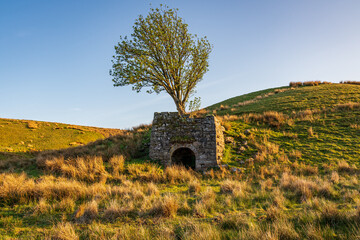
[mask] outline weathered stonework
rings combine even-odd
[[[194,168],[197,170],[204,170],[209,167],[214,167],[218,165],[222,158],[224,147],[224,139],[221,125],[214,116],[208,116],[201,118],[192,118],[188,117],[184,118],[180,117],[177,112],[164,112],[160,113],[155,113],[153,123],[151,135],[150,149],[149,156],[154,160],[160,160],[163,165],[168,166],[180,161],[186,165]]]

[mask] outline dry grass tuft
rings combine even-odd
[[[149,163],[145,163],[143,164],[131,164],[127,166],[127,170],[128,172],[132,177],[141,181],[148,182],[159,182],[163,180],[163,171],[159,165]]]
[[[15,174],[8,174],[4,173],[0,175],[0,198],[1,202],[8,204],[19,203],[24,203],[30,201],[35,198],[35,183],[33,179],[28,179],[25,173],[19,174],[21,175]]]
[[[357,168],[354,166],[350,166],[349,163],[344,160],[342,160],[338,162],[338,172],[341,173],[352,173],[356,172]]]
[[[55,240],[75,240],[79,239],[72,224],[70,223],[59,222],[58,224],[51,229],[51,234],[50,239]]]
[[[114,228],[108,228],[107,225],[96,222],[91,223],[93,224],[88,225],[88,228],[84,231],[82,231],[81,237],[82,239],[97,240],[108,240],[112,239],[114,240],[117,238],[114,238],[115,232],[116,232]]]
[[[318,173],[318,167],[316,166],[307,165],[302,163],[298,166],[297,172],[301,173],[300,174],[308,176],[313,175],[317,175]]]
[[[258,150],[257,154],[255,156],[255,160],[258,161],[262,162],[266,160],[270,161],[274,160],[274,159],[279,152],[279,147],[277,144],[270,142],[265,139],[260,143],[256,143],[255,145]],[[286,155],[284,154],[279,154],[282,155]]]
[[[116,156],[111,157],[109,161],[109,164],[111,168],[111,172],[113,177],[115,178],[119,178],[121,173],[124,171],[124,164],[125,160],[124,156],[120,155],[116,155]]]
[[[165,177],[166,180],[171,183],[184,182],[189,182],[195,178],[194,171],[183,166],[175,165],[174,165],[166,168],[164,173]]]
[[[147,184],[144,190],[145,193],[150,196],[153,195],[158,196],[160,192],[160,191],[156,185],[152,182],[148,183],[150,184]]]
[[[337,183],[335,184],[339,183],[339,178],[340,180],[339,175],[336,171],[334,171],[331,173],[331,178],[330,179],[333,183]]]
[[[256,122],[258,122],[270,125],[270,126],[279,128],[281,126],[287,123],[287,121],[288,117],[282,113],[280,112],[272,111],[268,111],[261,114],[254,113],[246,114],[242,116],[245,121]]]
[[[201,188],[201,183],[197,180],[193,179],[195,180],[192,180],[190,181],[188,187],[189,185],[189,191],[190,193],[194,193],[196,194],[200,192]]]
[[[33,216],[34,215],[39,215],[49,213],[52,211],[52,207],[51,206],[46,200],[47,199],[41,198],[38,203],[34,208]]]
[[[176,236],[180,239],[187,239],[210,240],[214,240],[221,239],[221,237],[220,233],[214,225],[210,223],[200,223],[196,222],[193,220],[185,220],[184,222],[180,223],[175,232],[178,232],[178,236]]]
[[[322,112],[318,109],[307,109],[305,110],[304,110],[297,112],[295,116],[301,121],[312,121],[320,118],[319,112],[320,113]]]
[[[331,202],[324,202],[321,207],[320,210],[320,220],[323,225],[327,224],[331,226],[334,226],[348,222],[350,220],[349,215],[347,212],[342,211],[338,209],[335,203]]]
[[[97,218],[98,214],[98,203],[94,200],[92,200],[92,201],[85,204],[80,205],[80,206],[74,215],[75,215],[76,222],[81,223],[90,223]]]
[[[314,191],[318,190],[318,187],[316,183],[310,180],[298,177],[285,172],[282,176],[282,177],[280,181],[280,187],[286,190],[288,190],[292,191],[298,196],[301,201],[305,201],[311,199]]]
[[[117,228],[117,232],[112,238],[112,239],[125,240],[149,240],[154,239],[151,237],[151,233],[148,228],[145,227],[140,224],[135,226],[128,224],[122,224]],[[158,238],[161,239],[161,238],[162,237]]]
[[[291,87],[297,87],[302,86],[302,82],[290,82],[289,85]]]
[[[84,158],[80,157],[73,159],[64,160],[63,157],[56,158],[49,160],[45,161],[45,165],[47,169],[52,173],[58,173],[64,176],[77,179],[79,180],[83,180],[92,182],[101,180],[102,181],[106,181],[108,174],[106,170],[101,157],[94,156],[92,157]]]
[[[37,129],[39,127],[37,123],[34,121],[28,121],[27,123],[27,127],[30,129]]]
[[[69,213],[74,212],[75,206],[76,205],[74,200],[70,197],[68,197],[61,200],[61,201],[55,204],[54,205],[55,210],[60,211],[65,213]]]
[[[113,221],[120,217],[127,216],[133,213],[134,213],[135,209],[132,201],[125,206],[121,206],[116,200],[112,200],[109,205],[105,210],[104,213],[104,217],[106,220]]]
[[[335,107],[337,110],[346,111],[350,111],[355,109],[359,109],[360,107],[360,103],[354,102],[349,102],[347,103],[343,103],[335,105]]]
[[[227,180],[229,179],[225,180],[221,183],[220,184],[220,192],[222,193],[231,194],[236,197],[243,197],[245,194],[246,190],[248,187],[246,182],[241,182],[234,180]]]
[[[149,210],[150,215],[160,216],[167,217],[175,217],[177,213],[178,208],[179,208],[178,200],[172,195],[166,195],[162,198],[159,198],[154,204],[150,211]]]
[[[292,240],[301,239],[300,235],[297,232],[294,227],[293,223],[292,223],[289,221],[283,219],[279,219],[281,220],[278,220],[274,223],[273,224],[274,231],[278,237],[278,239],[290,239]]]
[[[222,229],[227,230],[229,229],[234,230],[248,229],[251,228],[251,224],[252,224],[249,218],[244,214],[237,213],[237,214],[226,215],[223,219],[221,219],[220,225]]]

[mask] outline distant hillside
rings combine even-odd
[[[99,139],[103,139],[112,135],[115,135],[123,132],[123,130],[117,129],[111,129],[91,127],[72,125],[59,123],[25,120],[4,119],[0,118],[0,152],[5,153],[23,153],[53,149],[59,149],[82,145]]]
[[[285,87],[276,88],[259,91],[231,98],[208,107],[207,109],[212,111],[216,109],[217,110],[216,115],[222,115],[229,114],[236,115],[249,112],[254,112],[275,111],[288,112],[310,109],[329,108],[341,103],[356,102],[360,102],[360,85],[342,84],[324,84],[317,86],[308,86],[295,88]]]
[[[360,142],[360,86],[347,84],[325,84],[317,86],[308,86],[295,88],[285,87],[260,91],[232,98],[207,108],[208,112],[218,115],[222,118],[227,130],[226,133],[237,141],[243,141],[243,131],[251,128],[257,139],[258,145],[270,142],[283,151],[287,157],[298,154],[295,159],[309,163],[318,164],[330,163],[345,160],[360,166],[359,158],[360,152],[359,146]],[[229,156],[228,160],[230,164],[239,165],[232,160],[251,157],[258,147],[254,145],[242,152],[235,148],[228,147]]]

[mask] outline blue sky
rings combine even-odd
[[[141,14],[145,15],[149,12],[150,4],[156,8],[161,2],[173,8],[179,8],[179,14],[189,26],[190,33],[207,37],[214,48],[210,56],[209,71],[198,85],[197,94],[202,100],[202,108],[235,96],[258,90],[287,85],[291,81],[319,80],[337,82],[344,80],[360,80],[360,1],[356,0],[261,0],[215,1],[181,0],[154,1],[136,0],[132,1],[114,0],[56,0],[52,1],[28,0],[0,0],[0,117],[5,118],[27,119],[58,122],[102,127],[129,128],[144,123],[150,123],[154,112],[169,111],[176,111],[174,103],[165,93],[159,95],[133,92],[130,87],[113,87],[109,71],[114,48],[120,36],[130,36],[135,19]]]

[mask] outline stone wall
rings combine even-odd
[[[150,149],[149,156],[154,160],[160,160],[163,165],[168,166],[172,164],[172,157],[174,152],[180,148],[186,148],[191,150],[195,155],[195,164],[194,168],[197,170],[204,170],[209,167],[213,167],[217,166],[222,158],[224,147],[224,139],[221,125],[214,116],[208,116],[201,118],[192,118],[188,117],[184,118],[180,117],[177,112],[164,112],[160,113],[155,113],[153,123],[151,135]]]

